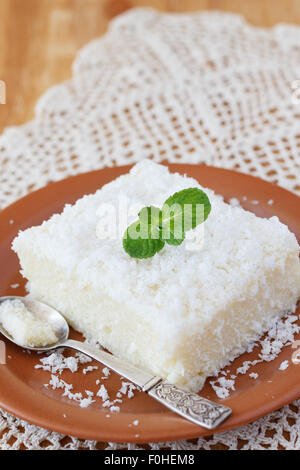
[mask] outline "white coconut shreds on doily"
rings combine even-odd
[[[300,27],[282,24],[269,29],[252,27],[241,16],[216,12],[209,12],[189,14],[162,14],[150,9],[134,9],[112,21],[109,31],[103,38],[93,41],[80,51],[74,64],[72,80],[49,89],[37,104],[35,119],[27,125],[7,129],[0,138],[0,209],[27,193],[53,181],[75,174],[107,166],[129,164],[146,157],[180,163],[205,163],[256,175],[300,194],[300,105],[296,87],[300,76]],[[300,449],[300,400],[250,425],[206,439],[149,445],[151,449],[166,447],[174,449],[212,449],[218,444],[227,448],[259,449],[272,448]],[[66,437],[30,425],[2,411],[0,415],[0,448],[17,448],[39,449],[43,444],[52,449],[69,448],[141,448],[135,445],[103,444]],[[236,379],[223,376],[226,381]]]

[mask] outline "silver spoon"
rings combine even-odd
[[[69,335],[69,327],[67,322],[63,316],[56,310],[48,305],[39,301],[24,297],[9,296],[0,298],[0,304],[5,301],[10,300],[21,300],[27,309],[34,315],[41,320],[49,324],[57,337],[57,343],[44,347],[32,347],[17,343],[3,327],[0,322],[0,332],[8,339],[19,346],[34,351],[49,351],[61,348],[70,348],[85,354],[105,365],[120,375],[126,378],[138,386],[145,392],[172,410],[187,419],[199,425],[208,429],[214,429],[230,416],[232,410],[224,405],[213,402],[194,393],[186,391],[172,384],[168,383],[161,378],[148,373],[115,356],[87,343],[68,339]]]

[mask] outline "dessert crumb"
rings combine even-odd
[[[240,204],[240,203],[239,199],[232,197],[234,198],[230,198],[229,200],[229,204],[233,207],[241,207]]]
[[[111,406],[110,409],[111,412],[119,412],[120,411],[120,407],[118,406]]]
[[[97,370],[98,368],[98,366],[89,366],[85,368],[84,368],[82,372],[83,372],[84,376],[85,375],[89,372],[94,371],[92,370]]]
[[[282,362],[279,367],[279,370],[282,371],[286,370],[289,366],[289,362],[290,361],[286,360]]]
[[[252,372],[254,373],[250,373],[249,376],[250,378],[257,379],[259,376],[259,374]]]
[[[21,285],[18,283],[14,283],[16,284],[12,284],[11,283],[10,288],[15,289],[16,289]]]
[[[110,371],[108,367],[104,367],[102,370],[103,373],[105,377],[108,377],[110,375]]]

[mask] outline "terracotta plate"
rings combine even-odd
[[[7,365],[0,365],[0,407],[32,423],[51,430],[82,438],[103,441],[126,442],[146,442],[182,439],[206,435],[207,431],[175,415],[143,393],[138,393],[131,399],[125,398],[120,411],[107,418],[107,412],[98,401],[85,410],[61,395],[61,390],[53,390],[44,386],[50,379],[49,372],[33,369],[40,356],[29,354],[7,342],[6,347]],[[17,257],[10,249],[11,242],[19,230],[40,223],[54,213],[61,211],[65,203],[72,203],[82,195],[93,192],[107,182],[128,171],[130,167],[115,167],[76,176],[48,186],[23,198],[0,213],[0,258],[1,262],[0,279],[0,295],[25,295],[24,282],[19,273],[19,266]],[[241,426],[267,414],[300,397],[300,365],[292,364],[291,357],[294,351],[289,345],[274,362],[260,364],[250,370],[259,373],[259,378],[254,380],[245,375],[240,376],[236,381],[236,389],[224,403],[233,409],[233,415],[217,430],[219,432]],[[295,234],[300,242],[300,198],[276,186],[250,176],[227,170],[199,165],[169,165],[171,171],[177,171],[194,177],[202,184],[215,190],[226,198],[236,197],[241,200],[243,196],[247,196],[247,202],[243,203],[244,207],[262,217],[278,216]],[[65,381],[74,383],[74,391],[99,390],[95,383],[100,371],[94,371],[87,374],[64,372],[62,377]],[[113,397],[120,387],[120,378],[113,374],[107,381],[107,387]],[[259,354],[257,349],[250,354],[245,354],[236,360],[229,369],[233,371],[246,360],[252,360]],[[219,401],[208,383],[201,393],[208,398]],[[290,367],[284,371],[279,371],[279,365],[286,359],[290,360]],[[258,205],[251,204],[252,199],[260,201]],[[139,420],[138,426],[132,426],[134,420]],[[20,284],[20,288],[11,288],[16,283]],[[267,204],[270,199],[275,200],[273,205]],[[73,337],[79,336],[73,331]]]

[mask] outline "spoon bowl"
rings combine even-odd
[[[43,347],[33,347],[28,345],[20,344],[4,329],[0,322],[0,333],[4,335],[8,339],[19,346],[34,351],[48,351],[59,347],[68,339],[69,333],[69,327],[67,322],[63,316],[56,310],[50,306],[42,302],[30,298],[30,297],[8,296],[4,297],[0,297],[0,304],[6,301],[20,300],[29,311],[37,318],[50,325],[58,340],[56,342]]]

